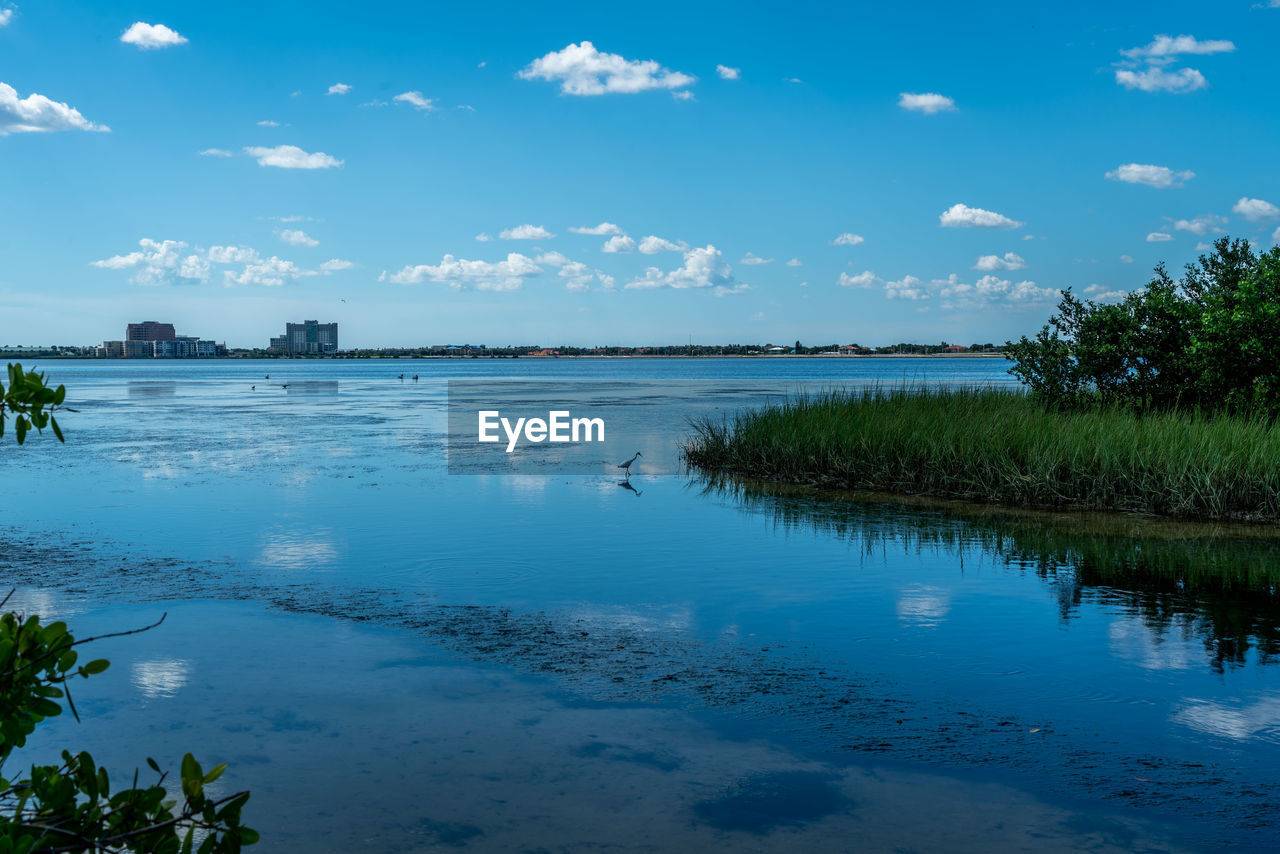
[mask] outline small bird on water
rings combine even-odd
[[[623,470],[628,478],[629,477],[631,464],[632,465],[638,457],[642,456],[641,452],[637,451],[635,455],[630,459],[617,465],[617,467]]]

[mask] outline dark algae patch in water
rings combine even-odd
[[[697,819],[707,823],[719,830],[764,834],[780,827],[803,825],[849,809],[853,803],[837,786],[833,775],[818,772],[786,771],[752,776],[736,781],[725,791],[716,797],[693,805],[693,812]]]

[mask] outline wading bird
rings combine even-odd
[[[638,450],[635,455],[630,459],[616,466],[624,471],[626,476],[629,478],[631,464],[639,457],[643,455]]]

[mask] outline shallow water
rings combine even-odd
[[[168,618],[156,631],[102,644],[114,667],[78,691],[84,724],[59,719],[29,752],[36,760],[65,738],[122,768],[189,750],[233,766],[226,783],[253,789],[252,820],[276,850],[417,850],[453,844],[484,850],[675,849],[861,850],[920,849],[1148,850],[1275,847],[1273,769],[1280,754],[1280,683],[1274,663],[1280,616],[1274,594],[1280,539],[1260,531],[1099,526],[1057,517],[1024,519],[961,508],[807,496],[640,472],[622,489],[617,475],[447,475],[444,456],[445,380],[712,381],[738,385],[744,402],[753,383],[1006,382],[1002,361],[986,359],[755,360],[48,362],[43,368],[72,391],[65,448],[38,437],[2,460],[11,499],[0,519],[0,566],[26,608],[68,618],[80,633]],[[660,458],[679,443],[666,417],[625,437]]]

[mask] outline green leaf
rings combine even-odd
[[[99,659],[88,662],[82,669],[86,675],[95,675],[104,672],[110,665],[109,660],[103,659]]]

